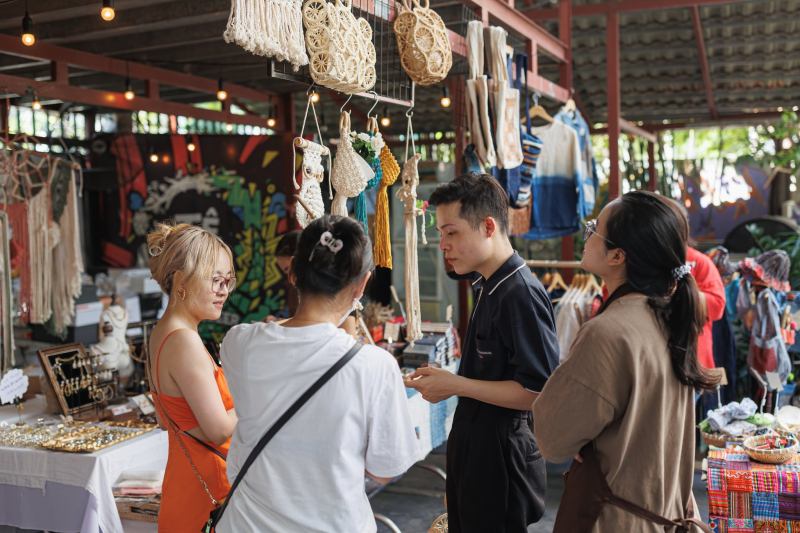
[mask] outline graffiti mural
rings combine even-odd
[[[286,299],[285,280],[275,261],[274,252],[279,238],[294,227],[293,205],[287,205],[288,194],[292,190],[290,137],[194,136],[195,151],[188,152],[184,136],[124,135],[111,139],[109,153],[114,159],[119,187],[114,193],[105,195],[96,209],[97,219],[103,221],[100,236],[103,264],[118,267],[146,267],[148,259],[145,238],[156,222],[169,220],[199,225],[221,237],[233,251],[238,286],[228,301],[218,322],[201,324],[201,335],[219,342],[231,325],[259,320],[284,308]]]

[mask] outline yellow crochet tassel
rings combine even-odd
[[[388,187],[396,182],[401,170],[397,161],[388,146],[384,145],[379,155],[383,176],[377,193],[376,204],[373,253],[375,265],[391,269],[393,265],[390,236]]]

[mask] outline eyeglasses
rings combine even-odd
[[[212,284],[212,291],[215,293],[222,292],[223,288],[227,290],[228,293],[233,292],[236,286],[236,280],[235,276],[227,277],[218,276],[214,276],[211,280]]]
[[[605,243],[611,247],[616,247],[611,241],[602,235],[598,233],[597,228],[597,219],[593,219],[585,222],[584,235],[583,233],[584,242],[590,238],[592,234],[594,234],[601,238]]]

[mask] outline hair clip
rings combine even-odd
[[[330,231],[326,231],[321,234],[320,239],[318,244],[327,248],[334,254],[337,254],[343,247],[343,242],[339,239],[335,239]],[[309,257],[309,261],[313,260],[314,253],[316,246],[311,253]]]
[[[685,264],[672,270],[672,275],[675,281],[679,281],[685,277],[685,276],[690,274],[692,269],[689,264]]]
[[[163,251],[164,244],[166,239],[161,239],[159,243],[152,246],[148,247],[148,252],[150,256],[155,257],[160,255]]]

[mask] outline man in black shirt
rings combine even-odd
[[[531,404],[560,359],[551,303],[544,289],[513,249],[508,237],[508,205],[506,194],[493,177],[469,173],[441,186],[432,195],[429,202],[436,207],[437,227],[441,235],[440,247],[458,275],[475,274],[472,282],[476,297],[462,352],[458,375],[439,368],[423,367],[407,378],[407,386],[417,389],[427,401],[436,403],[457,394],[459,400],[447,446],[447,499],[449,532],[491,533],[496,532],[523,533],[544,514],[545,465],[531,432]]]

